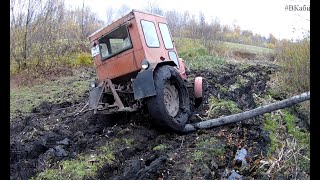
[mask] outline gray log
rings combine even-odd
[[[185,128],[184,128],[183,132],[190,132],[195,131],[199,129],[206,129],[231,123],[232,123],[244,120],[249,119],[256,116],[271,112],[276,110],[285,108],[293,105],[310,99],[310,92],[306,92],[299,95],[277,102],[262,106],[259,107],[251,110],[240,113],[214,119],[211,119],[204,121],[192,124],[186,124]]]

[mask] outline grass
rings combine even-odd
[[[223,58],[207,55],[203,56],[198,56],[185,60],[186,62],[187,67],[189,67],[193,69],[207,69],[214,70],[219,68],[226,64],[226,62]]]
[[[236,43],[227,42],[223,42],[223,45],[226,46],[227,49],[233,50],[237,50],[250,52],[256,54],[261,54],[274,53],[274,50],[272,49],[261,47],[249,45]]]
[[[275,50],[278,63],[283,69],[272,76],[272,86],[268,92],[269,95],[274,98],[279,97],[283,98],[305,92],[310,90],[310,40],[306,38],[297,42],[286,41],[282,41],[278,43]],[[279,127],[268,127],[271,129],[277,129],[270,134],[271,141],[270,152],[274,152],[278,147],[274,145],[276,140],[285,144],[286,147],[292,151],[287,157],[292,157],[287,159],[284,165],[287,169],[295,169],[294,165],[299,167],[298,168],[308,173],[310,170],[310,134],[307,130],[303,131],[298,127],[296,122],[297,118],[288,109],[280,111],[283,113],[282,117],[283,125],[275,124]],[[300,103],[301,107],[305,112],[310,113],[310,106],[306,103]],[[281,127],[286,131],[281,133],[277,132],[280,128]],[[296,170],[291,170],[292,172]]]
[[[213,157],[215,157],[219,159],[223,157],[225,153],[225,148],[224,144],[214,137],[210,137],[209,135],[203,135],[201,136],[200,136],[195,145],[196,146],[196,150],[193,153],[193,160],[196,161],[208,161]]]
[[[89,80],[82,78],[80,73],[73,76],[61,77],[57,80],[51,81],[46,81],[46,82],[29,87],[27,86],[16,88],[10,89],[10,119],[14,118],[20,113],[29,113],[34,107],[38,106],[41,102],[46,101],[56,103],[60,103],[66,101],[71,101],[71,102],[80,98],[88,91],[88,84]]]
[[[217,41],[204,40],[187,38],[181,38],[175,37],[174,39],[176,48],[180,57],[186,60],[189,60],[196,57],[201,56],[207,56],[209,55],[218,58],[228,59],[234,57],[233,52],[237,52],[235,51],[246,53],[258,55],[257,56],[258,59],[267,59],[276,52],[273,49],[267,48],[236,43]]]
[[[234,84],[230,85],[228,89],[229,91],[233,91],[239,88],[249,82],[249,80],[245,78],[241,75],[238,75],[234,78],[236,78],[236,82]]]
[[[76,159],[70,160],[66,160],[59,163],[59,169],[47,169],[31,179],[35,180],[50,179],[75,179],[73,180],[83,179],[83,177],[94,177],[95,173],[102,164],[104,162],[109,162],[108,159],[109,157],[104,155],[99,157],[100,162],[99,160],[95,163],[90,162],[92,158],[90,155],[85,155],[80,156]]]
[[[310,136],[309,132],[305,132],[301,131],[299,127],[296,126],[296,118],[291,112],[290,114],[289,108],[281,111],[282,113],[278,114],[274,114],[268,113],[264,115],[265,118],[263,126],[263,129],[269,131],[269,136],[271,141],[269,145],[267,156],[270,159],[278,159],[281,149],[285,146],[283,154],[283,158],[281,160],[280,165],[283,171],[289,172],[289,169],[292,173],[295,166],[297,166],[305,172],[309,172],[310,168]]]
[[[168,147],[164,144],[160,144],[156,146],[151,150],[158,151],[162,151],[166,149]]]
[[[283,68],[283,70],[276,74],[275,79],[277,83],[283,90],[288,92],[291,94],[296,94],[308,91],[310,90],[310,40],[306,38],[298,42],[284,42],[277,46],[277,58],[279,59],[279,63]]]
[[[281,117],[277,115],[272,116],[270,113],[267,113],[263,115],[265,119],[263,123],[263,129],[268,131],[269,133],[270,143],[267,154],[268,157],[271,157],[276,150],[276,149],[280,147],[281,143],[280,142],[281,140],[277,138],[277,128],[279,127],[279,123],[276,119]]]
[[[132,144],[134,140],[125,138],[121,139],[116,138],[102,146],[97,148],[95,154],[87,155],[89,154],[83,154],[79,155],[76,159],[68,160],[61,161],[58,165],[59,168],[54,169],[50,168],[38,174],[31,179],[35,180],[50,179],[75,179],[73,180],[83,179],[84,177],[95,178],[96,173],[103,165],[107,163],[112,164],[115,159],[115,151],[119,144]]]
[[[88,161],[90,157],[86,156],[75,160],[68,160],[64,161],[58,165],[62,168],[60,169],[49,169],[39,174],[38,175],[35,179],[75,179],[73,180],[81,179],[85,176],[94,176],[95,172],[96,170],[97,172],[98,167],[96,164],[92,164]]]
[[[286,123],[287,130],[289,134],[290,134],[300,142],[298,143],[301,143],[305,145],[310,143],[310,137],[307,133],[300,131],[298,127],[296,126],[295,121],[295,116],[290,113],[287,111],[285,111],[284,114],[284,120]]]
[[[238,108],[236,103],[234,101],[228,100],[219,99],[213,96],[209,97],[209,109],[207,113],[209,118],[214,118],[218,117],[222,115],[227,115],[239,113],[241,112],[241,109]]]
[[[197,150],[195,152],[194,150],[193,157],[194,157],[194,161],[198,161],[203,159],[204,155],[203,151]]]
[[[297,141],[300,147],[305,151],[305,155],[302,155],[297,158],[298,159],[298,163],[301,168],[306,171],[309,171],[310,169],[310,135],[308,132],[304,132],[300,131],[300,128],[296,126],[295,120],[295,116],[289,112],[285,110],[284,115],[284,119],[288,133],[294,137]]]

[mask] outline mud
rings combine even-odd
[[[83,107],[88,97],[86,93],[83,99],[75,102],[66,102],[59,104],[44,102],[33,110],[27,117],[18,117],[11,122],[10,129],[10,150],[11,179],[27,179],[48,168],[58,168],[58,162],[75,158],[80,154],[93,154],[97,148],[103,146],[108,142],[117,142],[122,139],[133,139],[131,146],[119,142],[115,144],[115,160],[111,163],[106,163],[98,171],[96,177],[86,177],[86,179],[210,179],[228,178],[236,167],[234,160],[237,150],[243,148],[247,149],[247,167],[237,171],[243,179],[263,177],[258,170],[259,162],[266,154],[270,140],[268,134],[261,129],[261,119],[257,117],[246,121],[188,134],[180,134],[170,133],[157,128],[150,124],[151,118],[145,109],[139,112],[115,116],[112,124],[94,115],[90,111],[74,115],[75,110]],[[234,101],[242,111],[256,107],[253,96],[265,94],[266,82],[270,79],[269,75],[276,71],[276,67],[266,66],[251,66],[244,68],[240,68],[234,65],[228,65],[219,71],[212,72],[208,71],[191,70],[190,78],[200,75],[205,78],[205,90],[203,102],[190,119],[189,122],[196,122],[207,118],[208,98],[212,96]],[[155,146],[166,145],[161,149],[156,151]]]

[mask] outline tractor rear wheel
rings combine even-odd
[[[187,121],[190,114],[190,101],[188,91],[186,86],[178,71],[174,68],[168,65],[164,65],[154,70],[154,80],[156,92],[156,95],[147,99],[147,106],[153,120],[154,124],[163,128],[179,132],[183,129]]]

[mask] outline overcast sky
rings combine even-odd
[[[210,18],[218,18],[222,24],[232,25],[234,22],[242,28],[240,29],[250,30],[255,33],[259,33],[267,37],[271,33],[278,38],[296,39],[302,36],[302,31],[310,30],[310,11],[290,11],[285,9],[286,5],[299,5],[300,8],[306,5],[306,8],[310,6],[310,0],[186,0],[153,0],[158,2],[159,7],[164,10],[170,10],[174,9],[182,12],[186,10],[195,15],[198,16],[200,10],[205,14],[206,19],[210,20]],[[109,7],[119,8],[123,4],[125,4],[131,8],[143,10],[147,3],[147,0],[84,0],[85,6],[90,6],[92,10],[96,12],[101,19],[105,20],[106,10]],[[66,0],[66,5],[72,8],[78,6],[82,7],[82,0]],[[295,33],[292,29],[296,29]]]

